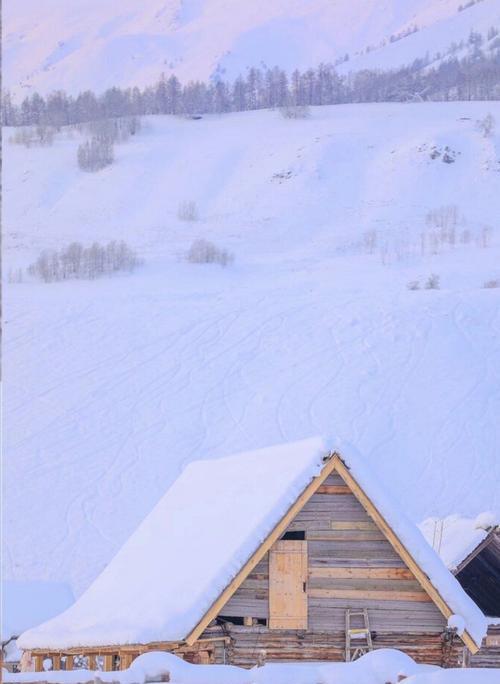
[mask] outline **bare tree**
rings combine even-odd
[[[483,137],[486,138],[492,137],[496,124],[495,119],[491,113],[489,113],[482,119],[477,121],[477,126],[478,130],[482,133]]]
[[[38,146],[51,146],[53,143],[55,132],[54,128],[42,125],[31,127],[30,126],[18,128],[13,135],[8,140],[13,144],[23,145],[27,147]]]
[[[192,201],[184,201],[179,204],[177,214],[179,220],[186,221],[197,221],[199,218],[199,213],[198,208],[195,202],[191,200]]]
[[[51,282],[69,279],[94,279],[102,275],[109,275],[118,271],[133,271],[139,263],[137,256],[133,250],[123,241],[118,242],[113,241],[105,245],[101,245],[95,241],[90,247],[83,247],[79,242],[73,242],[67,247],[62,249],[58,252],[53,250],[44,250],[35,262],[28,267],[28,273],[46,282]]]
[[[439,275],[433,273],[433,274],[430,275],[425,284],[425,288],[428,289],[436,290],[440,288],[440,279]]]
[[[221,249],[211,242],[203,239],[197,239],[192,244],[187,254],[187,260],[191,263],[203,264],[212,263],[216,263],[222,266],[226,266],[234,261],[234,255],[224,249]]]
[[[306,119],[310,117],[310,108],[306,105],[286,105],[288,106],[281,107],[280,110],[281,115],[286,119]]]
[[[103,137],[94,137],[78,146],[77,157],[78,165],[81,170],[89,172],[96,172],[113,163],[114,157],[113,145],[110,139]]]

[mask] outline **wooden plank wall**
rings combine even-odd
[[[470,666],[481,668],[485,667],[492,668],[500,668],[500,625],[490,625],[488,629],[487,635],[484,640],[480,650],[474,655],[470,656]]]
[[[372,628],[376,630],[422,632],[441,633],[447,623],[416,580],[337,474],[328,478],[318,493],[314,495],[289,526],[290,531],[305,530],[308,549],[308,605],[309,630],[336,630],[343,627],[346,608],[368,608]],[[269,579],[268,556],[256,567],[222,610],[222,615],[263,618],[268,618],[268,587]]]
[[[390,636],[391,644],[398,643],[400,648],[415,641],[415,635],[427,634],[436,648],[447,622],[400,558],[338,475],[331,475],[288,527],[288,531],[305,531],[308,550],[308,632],[312,634],[338,633],[344,635],[346,608],[368,608],[371,629],[377,632],[378,644],[382,643],[382,632]],[[220,612],[224,616],[269,618],[269,562],[267,554]],[[240,640],[247,633],[243,627],[237,633]],[[271,629],[270,638],[279,640],[280,636]],[[266,633],[266,627],[261,626],[258,632],[261,636]],[[340,643],[333,648],[343,650],[344,644]],[[362,625],[354,619],[353,627]]]

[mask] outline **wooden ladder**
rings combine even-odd
[[[373,645],[367,609],[357,610],[347,609],[345,615],[345,637],[346,641],[345,646],[345,661],[348,662],[355,660],[369,651],[373,650]],[[351,621],[352,617],[362,617],[363,621],[363,627],[359,628],[355,628],[351,627]],[[363,643],[351,643],[351,639],[356,642],[360,641]]]

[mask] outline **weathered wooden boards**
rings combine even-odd
[[[489,626],[488,631],[481,648],[478,652],[470,657],[470,667],[479,667],[500,668],[500,625],[496,625],[494,626]]]
[[[345,644],[345,609],[350,608],[368,608],[372,630],[377,632],[376,648],[384,638],[384,645],[419,653],[420,660],[440,663],[442,654],[441,634],[447,622],[404,562],[340,476],[330,474],[290,522],[286,531],[304,533],[305,541],[285,540],[277,542],[253,570],[220,612],[229,622],[250,617],[269,620],[267,624],[257,626],[227,624],[233,646],[224,656],[236,664],[252,664],[256,663],[254,650],[264,648],[269,659],[316,659],[343,660]],[[307,595],[299,591],[301,582],[306,582]],[[296,557],[286,554],[287,549],[296,551]],[[307,573],[303,572],[305,558]]]
[[[224,632],[230,637],[230,643],[217,646],[215,652],[215,662],[220,663],[226,662],[245,667],[253,667],[260,659],[277,662],[287,662],[300,660],[315,661],[344,661],[345,632],[341,630],[331,631],[269,630],[263,626],[246,627],[235,625],[225,625]],[[442,640],[440,634],[413,633],[406,636],[404,650],[418,662],[424,662],[439,665],[443,664]],[[377,631],[374,637],[374,648],[400,648],[401,633],[381,633]],[[458,640],[453,645],[448,658],[449,665],[460,666],[462,656],[462,645]],[[221,627],[211,627],[204,633],[213,635],[220,633]]]
[[[397,610],[413,614],[420,628],[425,627],[426,619],[432,632],[445,626],[444,618],[398,555],[352,494],[328,494],[318,493],[313,495],[289,526],[290,531],[301,529],[305,532],[308,560],[307,587],[309,620],[314,624],[316,615],[320,614],[321,600],[337,599],[345,601],[342,607],[366,607],[377,611],[377,622],[380,629],[383,616],[384,604],[387,610],[388,629],[394,627],[393,612]],[[258,565],[232,597],[221,612],[226,616],[269,618],[269,585],[270,579],[268,557]],[[330,476],[322,487],[339,487],[339,476]],[[423,613],[412,604],[429,604]],[[327,627],[323,618],[320,623],[323,629]],[[338,519],[339,512],[344,519]],[[292,542],[299,545],[305,542]]]

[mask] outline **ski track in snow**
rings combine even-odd
[[[77,595],[87,586],[188,462],[323,433],[335,433],[354,444],[374,464],[417,522],[430,515],[475,514],[490,507],[500,513],[498,444],[500,440],[500,289],[482,289],[482,282],[498,274],[498,235],[489,249],[462,246],[436,257],[409,256],[383,267],[379,254],[367,255],[357,247],[363,231],[374,227],[391,235],[418,234],[427,210],[456,203],[473,226],[497,223],[500,174],[484,164],[498,152],[474,130],[474,120],[486,112],[483,102],[447,105],[386,105],[314,109],[312,120],[290,124],[271,111],[205,119],[197,127],[170,118],[146,121],[144,136],[120,148],[120,160],[101,177],[77,175],[72,167],[75,140],[42,151],[5,147],[11,170],[5,181],[6,242],[13,265],[28,263],[41,246],[54,246],[76,238],[84,242],[124,237],[145,257],[145,264],[135,274],[92,282],[8,284],[5,299],[5,573],[12,578],[69,580]],[[200,233],[236,253],[234,267],[188,265],[178,257]],[[438,166],[416,148],[442,139],[464,153],[454,167]],[[175,222],[175,206],[193,195],[199,203],[203,219],[194,225]],[[442,290],[409,292],[405,284],[436,271],[442,278]],[[53,205],[47,187],[64,172],[76,174]],[[127,204],[138,162],[143,179],[132,207]],[[277,185],[272,175],[292,167],[291,179]],[[185,155],[196,174],[196,195],[191,174],[178,165]],[[168,143],[173,164],[164,164],[164,147],[156,139]],[[19,191],[15,173],[25,176],[30,187]],[[301,167],[296,166],[296,150],[302,147]],[[139,212],[144,213],[144,225],[137,229]],[[75,210],[82,222],[70,223]]]

